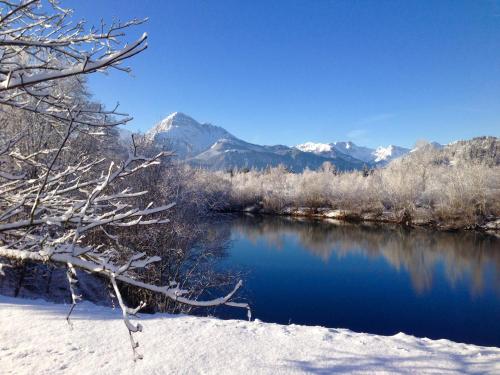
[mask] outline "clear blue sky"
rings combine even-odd
[[[483,135],[500,136],[500,0],[404,0],[273,0],[236,1],[152,0],[70,0],[62,3],[75,9],[76,16],[84,17],[96,23],[101,19],[149,17],[149,22],[129,31],[132,38],[146,31],[149,35],[149,49],[128,64],[135,70],[132,77],[116,71],[107,76],[92,77],[89,84],[96,98],[109,105],[120,102],[122,109],[135,116],[131,128],[144,131],[171,112],[181,111],[202,122],[210,122],[224,127],[238,137],[254,143],[292,145],[306,141],[350,140],[368,146],[394,144],[409,146],[423,138],[444,143],[457,139]]]

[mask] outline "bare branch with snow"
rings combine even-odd
[[[134,191],[126,186],[129,177],[146,169],[159,165],[168,153],[161,152],[151,157],[140,155],[134,141],[134,150],[125,161],[117,162],[100,158],[87,149],[78,155],[73,155],[69,145],[82,134],[97,138],[106,133],[99,131],[127,122],[130,118],[114,109],[109,111],[89,100],[82,77],[87,74],[112,68],[129,71],[120,64],[147,48],[146,33],[130,45],[121,42],[125,29],[144,22],[140,20],[88,28],[83,20],[73,24],[70,10],[61,8],[57,0],[30,0],[26,1],[0,1],[0,257],[16,261],[47,263],[66,267],[72,302],[67,320],[71,327],[70,315],[80,297],[76,291],[77,269],[105,277],[112,285],[122,311],[125,324],[129,332],[135,359],[142,358],[136,351],[138,344],[131,335],[143,329],[129,320],[146,305],[142,302],[135,308],[129,308],[125,303],[119,288],[120,284],[161,294],[171,300],[191,306],[210,306],[225,305],[249,309],[248,304],[232,302],[234,295],[241,286],[241,281],[226,296],[207,301],[200,301],[186,297],[188,291],[179,288],[179,284],[173,282],[165,286],[158,286],[141,281],[141,272],[160,260],[159,256],[149,256],[142,252],[120,246],[116,232],[118,228],[169,223],[165,214],[175,203],[156,204],[152,201],[138,208],[133,199],[147,194],[144,190]],[[88,239],[95,232],[105,233],[110,242],[97,245]],[[88,131],[93,127],[99,127],[98,131]]]

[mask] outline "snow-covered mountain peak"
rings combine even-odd
[[[190,124],[194,122],[196,122],[193,118],[181,112],[173,112],[164,119],[163,121],[170,122],[171,124],[182,125]]]
[[[206,150],[220,139],[233,139],[235,137],[224,129],[220,127],[205,123],[201,124],[189,116],[181,112],[174,112],[158,123],[146,133],[148,138],[158,143],[163,144],[168,148],[176,152],[179,156],[184,157],[193,156]]]
[[[328,144],[308,142],[295,146],[299,150],[333,158],[338,157],[339,153],[370,164],[386,165],[391,160],[406,154],[409,150],[404,148],[392,145],[385,147],[379,147],[376,149],[360,146],[350,141],[337,141]]]
[[[375,156],[374,162],[378,163],[382,162],[386,162],[407,154],[411,150],[398,146],[390,145],[386,147],[380,146],[373,152],[374,158]]]
[[[390,145],[386,147],[380,146],[374,151],[375,161],[375,162],[379,162],[385,160],[386,160],[392,155],[393,149],[393,145]]]
[[[168,131],[176,127],[197,127],[200,125],[197,121],[181,112],[174,112],[156,124],[153,128],[148,131],[148,134],[156,134],[162,132]]]
[[[306,152],[319,153],[323,153],[332,151],[332,146],[331,144],[319,143],[309,142],[305,142],[305,143],[294,146],[301,151]]]

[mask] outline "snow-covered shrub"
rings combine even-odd
[[[467,161],[455,164],[445,163],[437,153],[429,153],[395,160],[385,168],[378,169],[366,175],[358,171],[335,173],[327,169],[307,170],[301,173],[292,173],[283,168],[273,168],[263,171],[237,172],[227,173],[217,172],[217,176],[226,180],[225,190],[229,187],[230,207],[238,208],[261,202],[266,210],[279,213],[286,206],[314,208],[325,207],[349,211],[358,214],[369,213],[377,215],[385,211],[392,212],[394,218],[409,220],[413,217],[421,216],[438,221],[449,221],[463,225],[477,225],[487,216],[500,216],[500,167],[485,163]]]

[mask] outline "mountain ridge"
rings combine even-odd
[[[304,152],[293,147],[282,145],[261,145],[249,143],[235,136],[222,127],[207,123],[199,123],[191,117],[181,112],[174,112],[148,130],[145,135],[148,140],[165,149],[174,151],[179,159],[185,160],[192,165],[212,169],[251,168],[261,169],[282,164],[290,170],[299,172],[307,168],[312,169],[320,168],[326,161],[333,164],[340,170],[350,170],[363,168],[364,162],[344,154],[327,156]]]
[[[216,170],[229,169],[255,168],[260,169],[282,165],[293,172],[300,172],[307,168],[312,169],[317,169],[321,167],[327,162],[332,164],[339,170],[359,170],[366,166],[372,168],[382,167],[399,158],[414,154],[419,150],[423,153],[429,147],[435,150],[454,150],[453,154],[461,154],[460,148],[466,148],[469,141],[458,141],[445,145],[434,142],[424,144],[411,149],[394,145],[382,146],[375,148],[360,146],[351,141],[337,141],[329,143],[321,143],[307,142],[291,147],[283,145],[260,145],[247,142],[235,136],[224,128],[208,123],[200,123],[182,112],[174,112],[156,124],[145,133],[145,138],[166,150],[174,151],[178,158],[185,161],[194,166]]]

